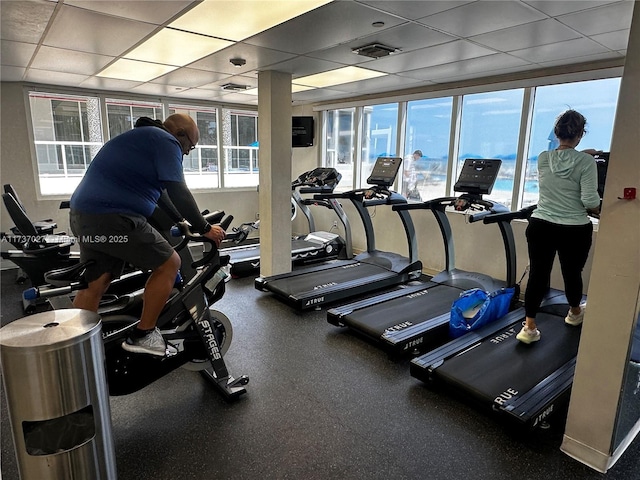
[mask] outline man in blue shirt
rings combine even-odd
[[[156,326],[157,320],[172,290],[181,261],[179,256],[163,236],[146,221],[155,209],[164,189],[181,215],[191,224],[194,231],[200,232],[218,244],[224,239],[225,233],[220,227],[209,225],[202,215],[184,180],[181,158],[194,149],[199,139],[199,132],[196,124],[189,115],[175,114],[168,117],[164,123],[145,118],[139,119],[134,129],[113,138],[104,145],[93,160],[71,198],[70,222],[73,233],[79,240],[81,261],[94,260],[84,273],[89,287],[78,292],[74,300],[74,307],[97,312],[100,300],[113,279],[120,276],[126,263],[152,272],[145,286],[142,315],[135,331],[122,347],[131,352],[162,356],[177,353],[174,347],[167,345]]]

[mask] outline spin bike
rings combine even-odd
[[[249,379],[245,374],[235,379],[229,372],[223,357],[230,345],[232,338],[232,325],[227,316],[210,307],[224,295],[226,282],[229,278],[224,268],[228,264],[229,256],[221,256],[214,242],[206,237],[191,232],[187,223],[178,223],[171,229],[172,236],[181,236],[182,240],[174,247],[181,257],[182,263],[179,278],[157,322],[158,327],[166,341],[178,349],[176,354],[162,357],[128,352],[123,349],[121,345],[138,323],[141,310],[143,289],[130,294],[123,311],[111,308],[99,313],[101,317],[109,395],[113,396],[124,395],[138,391],[179,367],[199,372],[218,389],[227,400],[235,399],[245,393]],[[44,276],[50,286],[46,288],[32,288],[29,296],[48,299],[54,308],[72,308],[69,293],[86,287],[83,274],[88,262],[84,262],[72,267],[50,271]],[[188,246],[191,241],[203,244],[203,257],[195,262]],[[233,217],[228,216],[219,225],[226,230]]]

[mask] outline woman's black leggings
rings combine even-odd
[[[530,218],[526,233],[530,266],[529,279],[525,293],[525,310],[528,317],[535,318],[541,302],[549,288],[551,273],[555,256],[557,252],[564,281],[565,294],[570,306],[578,306],[582,297],[582,291],[583,287],[582,274],[591,247],[593,227],[591,223],[583,225],[564,225],[551,223],[540,219]]]

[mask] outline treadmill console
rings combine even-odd
[[[370,185],[374,185],[384,187],[389,187],[393,184],[398,173],[402,160],[400,157],[378,157],[370,175],[366,182]]]
[[[498,159],[465,159],[460,175],[454,186],[454,191],[478,195],[490,194],[497,178],[502,161]]]
[[[292,190],[301,186],[301,193],[331,193],[335,188],[343,176],[335,168],[325,167],[319,167],[302,174],[292,182]]]

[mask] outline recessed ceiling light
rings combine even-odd
[[[373,78],[388,75],[385,73],[379,72],[359,67],[351,66],[325,72],[295,79],[295,84],[320,88]]]
[[[180,29],[235,41],[243,40],[260,32],[285,22],[330,2],[330,0],[299,0],[293,1],[271,0],[219,0],[215,1],[204,1],[173,22],[168,26]]]
[[[115,62],[97,74],[96,76],[101,77],[138,81],[147,81],[168,73],[178,68],[177,66],[172,66],[134,60],[126,59],[120,59]]]

